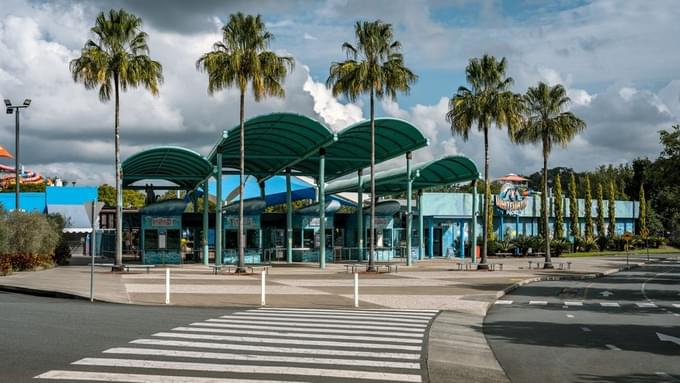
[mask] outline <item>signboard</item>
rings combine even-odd
[[[151,219],[151,227],[175,227],[176,225],[176,219],[171,217],[150,217]]]
[[[509,182],[502,185],[499,195],[494,196],[494,202],[495,206],[511,215],[520,215],[527,205],[527,201],[525,197],[528,194],[525,188]]]
[[[320,218],[318,217],[310,217],[308,218],[303,218],[302,222],[302,226],[305,227],[319,227],[320,225]],[[331,228],[332,221],[328,219],[330,218],[329,217],[325,217],[325,221],[326,225],[327,228]]]
[[[632,233],[629,232],[625,232],[622,238],[626,241],[630,241],[634,238],[633,237]]]
[[[243,224],[245,229],[259,229],[259,217],[253,216],[244,216]],[[225,228],[230,229],[234,229],[238,228],[239,222],[239,216],[229,216],[225,218],[224,223]]]

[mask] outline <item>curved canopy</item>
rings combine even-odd
[[[349,126],[337,133],[337,140],[326,146],[325,179],[331,180],[370,166],[370,141],[371,125],[370,120],[364,120]],[[428,145],[428,140],[418,128],[407,121],[395,118],[384,117],[375,119],[375,137],[376,153],[375,162],[380,163],[406,153],[411,152]],[[316,176],[318,172],[319,155],[317,153],[296,164],[294,168],[305,175]]]
[[[464,156],[448,156],[440,159],[412,166],[412,186],[414,190],[437,186],[448,185],[473,180],[479,178],[479,173],[473,161]],[[378,195],[399,193],[405,191],[407,187],[407,172],[405,167],[377,173],[375,179],[376,191]],[[357,191],[359,181],[355,178],[331,183],[326,187],[327,194]],[[370,190],[370,176],[363,176],[363,183],[364,191]]]
[[[336,138],[331,130],[319,122],[306,116],[289,113],[274,113],[255,117],[245,121],[245,173],[259,177],[267,177],[279,173],[312,155],[316,155],[321,147],[326,146]],[[216,164],[217,153],[222,153],[222,160],[223,168],[240,169],[240,125],[224,132],[222,137],[213,148],[208,158],[212,164]]]
[[[180,147],[170,146],[163,146],[141,151],[129,157],[122,164],[123,188],[137,181],[144,180],[164,180],[174,183],[183,188],[189,190],[194,188],[211,174],[213,167],[206,158],[192,150]]]

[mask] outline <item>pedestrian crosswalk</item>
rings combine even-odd
[[[135,339],[124,345],[118,345],[105,350],[99,355],[87,356],[60,370],[51,370],[37,376],[41,380],[63,381],[204,383],[325,382],[423,382],[425,334],[431,322],[437,314],[438,310],[357,310],[266,308],[239,311],[155,333],[146,338]]]
[[[495,301],[494,304],[497,305],[509,306],[511,305],[515,306],[528,305],[538,306],[557,305],[564,307],[569,307],[598,306],[604,308],[626,308],[649,309],[659,308],[664,309],[667,307],[680,308],[680,304],[675,303],[669,304],[662,304],[651,302],[633,302],[589,301],[585,301],[537,300],[521,300],[517,301],[505,299]]]

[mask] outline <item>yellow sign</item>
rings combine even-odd
[[[623,239],[626,241],[631,241],[633,238],[632,233],[628,232],[625,232],[623,235]]]

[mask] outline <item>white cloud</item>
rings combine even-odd
[[[363,120],[363,114],[360,106],[352,103],[342,104],[333,96],[331,90],[328,89],[324,83],[314,81],[309,73],[309,67],[303,66],[307,74],[307,78],[303,85],[302,89],[312,97],[313,101],[313,111],[318,114],[328,126],[337,131],[353,123]]]

